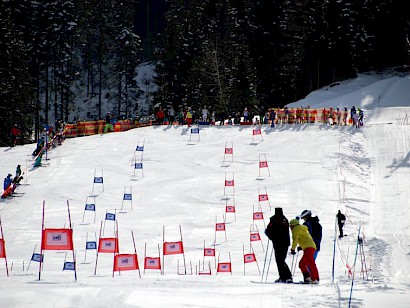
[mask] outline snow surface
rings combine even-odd
[[[279,125],[274,129],[263,127],[261,136],[252,136],[252,128],[245,126],[225,126],[201,127],[200,134],[194,134],[186,127],[158,126],[135,129],[126,132],[69,139],[57,148],[49,151],[43,167],[33,168],[31,156],[34,144],[0,149],[0,174],[13,173],[18,163],[27,171],[15,198],[0,201],[0,214],[6,247],[10,277],[6,276],[5,259],[0,259],[0,307],[306,307],[348,307],[351,294],[351,307],[410,307],[410,195],[410,126],[407,120],[410,103],[410,77],[382,76],[369,74],[312,93],[304,99],[294,104],[314,107],[354,105],[365,109],[366,119],[364,128],[329,126],[321,124]],[[243,251],[249,252],[250,227],[254,224],[263,239],[252,243],[260,271],[263,270],[268,241],[262,231],[274,211],[274,207],[282,207],[289,220],[308,208],[319,217],[323,227],[322,247],[317,260],[320,277],[320,285],[255,284],[250,281],[261,281],[256,263],[248,263],[244,274]],[[45,261],[40,282],[38,278],[38,262],[30,262],[33,251],[40,252],[43,199],[45,203],[45,228],[68,228],[67,199],[70,205],[77,264],[77,282],[72,271],[62,271],[64,261],[72,261],[72,253],[63,251],[45,251]],[[117,214],[120,253],[134,253],[131,230],[134,236],[141,271],[126,271],[112,277],[113,255],[99,254],[97,272],[94,276],[96,250],[85,250],[85,243],[98,237],[103,221],[105,238],[113,236],[115,223],[103,220],[107,211]],[[199,262],[203,260],[203,246],[212,247],[215,235],[215,222],[222,223],[226,205],[236,204],[236,216],[226,213],[226,241],[224,232],[217,232],[215,249],[220,262],[228,262],[231,255],[233,273],[215,273],[215,259],[207,257],[212,269],[212,276],[195,275]],[[185,272],[183,255],[165,256],[164,276],[154,269],[143,272],[144,245],[147,244],[147,256],[158,257],[158,245],[162,246],[164,227],[166,243],[180,241],[180,225],[181,226],[188,275],[177,275]],[[338,209],[347,214],[346,237],[335,241],[335,216]],[[252,220],[253,211],[258,211],[258,196],[267,189],[271,207],[265,202],[260,202],[265,222]],[[85,204],[95,201],[97,207],[95,224],[92,212],[87,211],[83,222]],[[268,278],[270,283],[278,277],[273,257]],[[224,157],[225,144],[233,145],[234,155]],[[235,188],[224,187],[224,180],[234,176]],[[139,162],[143,153],[143,171],[134,169],[135,158]],[[263,161],[266,156],[269,168],[258,169],[260,157]],[[92,183],[95,175],[104,177],[104,185]],[[133,201],[123,201],[123,194],[132,190]],[[300,270],[296,267],[294,281],[302,280]],[[354,271],[354,283],[348,274],[346,264]],[[363,245],[356,246],[360,227]],[[334,281],[332,277],[332,259],[335,246]],[[137,144],[144,145],[144,152],[135,152]],[[289,254],[286,261],[291,267],[293,257]]]

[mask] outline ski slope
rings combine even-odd
[[[274,129],[262,127],[262,136],[253,136],[251,126],[224,126],[202,127],[199,135],[191,135],[188,127],[157,126],[66,140],[63,145],[49,151],[42,167],[32,168],[31,154],[35,144],[0,149],[0,169],[4,176],[13,172],[19,163],[27,172],[15,198],[0,201],[0,214],[6,246],[9,274],[7,278],[4,259],[0,259],[0,299],[3,307],[219,307],[348,307],[352,281],[346,265],[350,266],[355,276],[351,301],[352,307],[406,307],[410,304],[409,285],[410,254],[409,237],[410,126],[396,120],[404,117],[408,108],[367,109],[365,126],[361,129],[315,124],[278,126]],[[250,225],[259,230],[262,241],[252,242],[259,269],[263,270],[268,241],[262,231],[274,211],[274,207],[281,207],[289,220],[308,208],[319,217],[323,228],[322,246],[317,261],[320,278],[320,285],[303,285],[253,284],[261,279],[255,262],[246,264],[244,276],[243,249],[249,253]],[[70,205],[77,265],[77,282],[72,271],[62,271],[64,260],[72,261],[72,254],[60,251],[45,251],[45,260],[40,282],[38,278],[38,263],[30,261],[34,248],[38,253],[41,240],[42,206],[45,201],[45,228],[62,228],[68,226],[67,199]],[[85,243],[98,237],[102,224],[105,236],[113,236],[115,223],[103,220],[107,212],[117,214],[120,253],[134,253],[133,233],[142,277],[135,271],[122,272],[112,277],[113,255],[99,254],[97,272],[94,276],[96,256],[95,250],[85,250]],[[187,275],[178,275],[185,272],[183,255],[165,256],[164,276],[154,269],[143,272],[144,249],[147,244],[147,256],[158,256],[158,245],[162,246],[164,228],[166,243],[183,240]],[[200,260],[202,266],[204,245],[211,247],[215,238],[215,222],[222,222],[226,214],[226,240],[224,232],[216,232],[215,250],[220,262],[228,262],[231,256],[232,273],[215,273],[215,259],[207,256],[212,272],[211,276],[195,275]],[[347,236],[335,242],[335,216],[339,208],[349,217],[344,229]],[[271,206],[261,201],[264,221],[253,221],[252,214],[258,207],[258,197],[266,188]],[[96,222],[90,212],[84,213],[84,205],[95,197]],[[268,281],[277,279],[276,264],[272,259]],[[140,161],[143,153],[143,173],[133,168],[135,160]],[[225,213],[225,205],[235,203],[236,217],[231,213]],[[234,156],[224,155],[225,144],[233,145]],[[269,168],[258,169],[260,157],[266,157]],[[123,201],[123,193],[132,190],[133,202]],[[224,179],[235,179],[234,194],[232,187],[224,187]],[[95,175],[104,177],[104,185],[92,183]],[[302,280],[302,275],[297,267],[294,281]],[[360,227],[363,246],[356,246]],[[144,145],[144,153],[135,152],[137,144]],[[334,280],[332,273],[333,251],[335,246]],[[287,261],[291,267],[292,257],[289,253]],[[393,80],[389,89],[400,81]],[[367,83],[367,92],[373,87]]]

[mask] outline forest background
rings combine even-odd
[[[241,111],[247,107],[262,114],[270,107],[281,107],[304,97],[313,90],[370,70],[381,71],[387,67],[406,72],[410,59],[410,17],[404,1],[398,0],[280,0],[170,0],[166,1],[152,0],[118,1],[114,0],[54,0],[50,1],[4,0],[0,2],[0,139],[3,146],[10,142],[10,128],[16,123],[22,133],[22,141],[36,140],[43,125],[52,124],[59,119],[68,122],[76,120],[102,119],[107,111],[126,118],[152,113],[154,106],[172,106],[176,109],[186,104],[198,111],[205,106],[222,117]],[[138,77],[138,68],[149,63],[156,73]],[[88,110],[86,119],[80,119],[77,114],[84,109]],[[146,88],[140,88],[141,77]]]

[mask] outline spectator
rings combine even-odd
[[[20,134],[20,130],[18,129],[17,124],[13,124],[15,125],[11,128],[12,142],[12,146],[15,146],[17,142],[18,138],[18,137]]]
[[[108,112],[105,118],[105,124],[104,133],[106,133],[109,131],[107,130],[114,131],[113,124],[112,126],[111,119],[112,119],[111,114],[112,113]]]

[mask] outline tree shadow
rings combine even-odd
[[[385,176],[385,178],[387,178],[389,177],[396,171],[400,168],[410,168],[410,150],[403,159],[399,160],[398,160],[394,158],[391,165],[388,165],[387,168],[390,168],[390,174]]]

